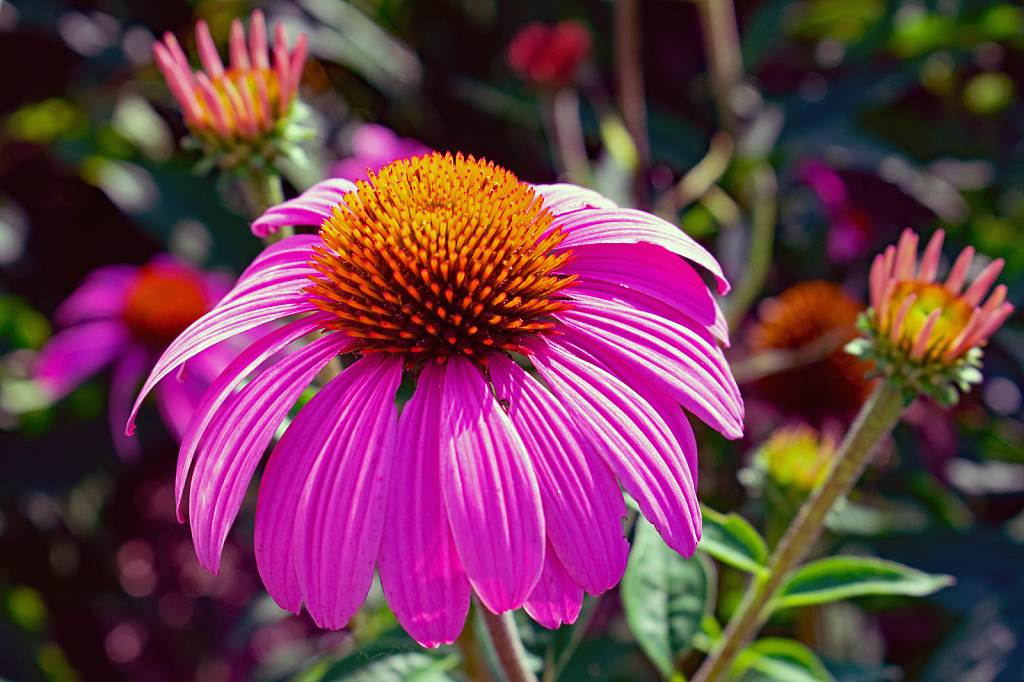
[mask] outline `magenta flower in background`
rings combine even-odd
[[[114,443],[121,457],[127,459],[137,455],[137,443],[124,435],[123,426],[131,411],[132,398],[143,376],[151,369],[159,354],[186,328],[210,309],[230,289],[230,282],[221,275],[199,271],[168,256],[158,256],[146,266],[114,265],[95,269],[55,312],[55,323],[65,329],[50,339],[40,352],[33,370],[34,378],[52,400],[62,398],[105,367],[113,366],[109,404],[109,416]],[[171,432],[179,441],[203,392],[233,356],[223,344],[206,349],[189,362],[188,371],[183,378],[169,377],[160,382],[156,394],[160,414]]]
[[[854,204],[850,200],[843,180],[833,168],[819,161],[810,161],[803,164],[798,172],[799,179],[810,186],[823,204],[830,223],[827,245],[828,256],[836,263],[843,264],[868,253],[871,248],[874,226],[871,216],[865,211]]]
[[[532,186],[492,163],[437,153],[392,164],[363,184],[331,179],[265,213],[252,227],[258,235],[281,225],[321,224],[320,234],[293,236],[264,250],[215,309],[186,329],[157,362],[138,401],[181,363],[237,333],[283,317],[301,315],[243,351],[209,388],[189,425],[179,456],[176,489],[179,511],[190,479],[189,516],[200,564],[217,572],[220,552],[250,479],[280,423],[318,372],[339,353],[357,354],[355,360],[302,407],[272,452],[261,481],[256,513],[255,550],[260,574],[276,603],[297,614],[303,603],[320,627],[341,628],[357,613],[377,566],[387,600],[402,626],[424,646],[453,641],[461,631],[473,592],[495,614],[523,606],[543,626],[575,621],[584,591],[597,595],[618,583],[629,551],[620,523],[625,511],[620,483],[674,550],[691,555],[700,537],[701,519],[695,492],[698,451],[684,408],[732,439],[742,433],[743,402],[721,349],[729,332],[719,307],[691,261],[714,274],[720,294],[729,289],[719,265],[707,251],[675,227],[648,213],[618,207],[592,190],[566,185]],[[318,338],[268,367],[236,391],[241,381],[292,341],[315,333]],[[414,394],[399,415],[394,400],[403,372],[417,382]],[[543,382],[522,366],[528,356]]]
[[[413,138],[401,138],[393,131],[385,126],[374,124],[363,124],[352,133],[350,141],[352,156],[337,162],[332,166],[329,173],[331,177],[340,178],[354,182],[358,180],[368,180],[367,170],[375,172],[394,160],[424,155],[430,152],[430,148]]]

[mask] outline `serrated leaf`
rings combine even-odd
[[[929,574],[895,562],[869,557],[837,556],[814,561],[795,570],[776,598],[774,606],[775,610],[797,606],[830,602],[858,596],[877,594],[923,596],[953,584],[955,580],[952,576]]]
[[[418,652],[408,652],[373,660],[363,667],[351,673],[338,677],[324,678],[324,682],[452,682],[452,678],[445,673],[458,665],[459,659],[456,654],[440,659]]]
[[[730,678],[739,682],[754,682],[754,680],[772,680],[776,682],[835,682],[835,678],[831,675],[814,652],[800,642],[785,638],[763,638],[756,641],[737,655]]]
[[[655,528],[642,517],[638,517],[633,543],[626,571],[621,584],[621,596],[628,623],[641,648],[667,679],[675,673],[675,661],[689,652],[693,638],[700,630],[702,620],[713,611],[717,591],[715,570],[712,562],[699,553],[688,560],[667,546]]]
[[[746,572],[762,575],[767,573],[766,563],[769,554],[766,543],[756,530],[745,519],[734,512],[723,514],[701,504],[703,520],[702,537],[697,547],[723,562]]]

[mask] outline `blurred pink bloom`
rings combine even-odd
[[[123,426],[131,411],[132,398],[141,379],[152,366],[157,357],[177,335],[214,306],[230,287],[230,281],[219,275],[199,271],[167,256],[159,256],[145,266],[125,265],[105,266],[90,273],[84,282],[55,312],[55,322],[66,329],[52,337],[39,353],[33,372],[34,378],[53,400],[63,397],[107,366],[113,366],[109,406],[109,417],[115,445],[122,458],[128,459],[137,455],[137,443],[123,434]],[[208,349],[190,361],[184,378],[170,377],[160,382],[156,395],[159,409],[165,423],[179,442],[203,392],[231,359],[232,353],[221,345]]]
[[[868,213],[851,202],[843,181],[833,168],[819,161],[811,161],[802,165],[798,173],[799,179],[810,186],[824,205],[830,224],[827,245],[829,257],[835,262],[841,264],[846,263],[869,252],[874,229],[873,220]]]
[[[305,34],[300,34],[294,49],[288,53],[283,24],[277,23],[273,48],[273,67],[269,61],[266,28],[262,11],[254,10],[251,19],[249,42],[247,47],[241,20],[235,19],[232,23],[229,41],[230,67],[225,70],[205,20],[200,20],[196,26],[198,48],[204,69],[193,73],[186,56],[172,33],[166,31],[163,42],[153,43],[156,62],[183,111],[185,120],[196,132],[215,136],[227,141],[239,138],[250,141],[272,131],[279,120],[286,116],[297,94],[306,59],[307,41]]]
[[[392,161],[426,154],[431,151],[429,147],[412,138],[401,138],[389,128],[375,124],[363,124],[352,134],[350,142],[353,156],[336,162],[331,168],[329,175],[336,178],[341,178],[354,182],[358,180],[367,180],[367,170],[376,172]]]
[[[176,484],[179,514],[189,480],[189,518],[200,563],[216,572],[223,544],[254,472],[283,419],[318,372],[340,352],[358,357],[299,411],[272,452],[259,487],[254,548],[261,577],[278,605],[297,613],[304,604],[319,627],[343,628],[362,604],[377,566],[387,600],[405,630],[426,647],[454,641],[464,625],[472,591],[495,613],[523,607],[546,628],[576,620],[584,591],[597,595],[619,582],[629,553],[620,522],[625,513],[621,484],[673,549],[690,556],[700,536],[696,442],[683,407],[730,438],[742,435],[743,403],[721,348],[729,334],[721,310],[691,261],[714,274],[720,294],[729,289],[720,267],[709,253],[677,228],[648,213],[622,208],[591,190],[568,185],[528,186],[500,167],[468,157],[435,154],[389,165],[360,189],[344,179],[329,180],[266,212],[253,226],[257,234],[280,225],[321,224],[320,234],[292,236],[264,250],[215,309],[193,324],[164,352],[143,388],[139,401],[181,363],[241,331],[284,317],[301,316],[251,345],[213,382],[190,423],[180,452]],[[317,339],[255,375],[239,392],[240,382],[291,341],[315,333]],[[399,417],[394,399],[404,371],[417,385]],[[529,355],[543,383],[515,361]]]
[[[567,19],[550,26],[541,22],[532,22],[519,29],[513,37],[506,50],[506,61],[526,82],[543,87],[558,88],[571,84],[576,71],[589,58],[591,47],[591,36],[587,28],[577,20]]]

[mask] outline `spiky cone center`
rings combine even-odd
[[[889,305],[886,319],[881,321],[880,335],[889,337],[894,346],[923,366],[939,361],[944,361],[953,344],[971,321],[972,308],[941,285],[904,280],[895,286]],[[930,318],[934,316],[935,311],[939,311],[929,331],[926,327]],[[915,343],[918,347],[915,353]]]
[[[570,250],[555,251],[565,237],[533,188],[502,167],[471,157],[434,154],[394,162],[358,184],[320,228],[322,245],[314,246],[312,285],[306,289],[317,307],[335,315],[329,326],[360,340],[362,353],[384,352],[402,356],[407,368],[418,368],[429,362],[444,363],[452,356],[468,357],[485,366],[491,353],[506,351],[523,352],[522,341],[529,336],[552,333],[554,324],[549,315],[573,308],[564,291],[576,280],[557,273],[573,257]]]
[[[202,282],[197,275],[187,271],[151,265],[141,267],[128,289],[122,318],[135,338],[153,348],[163,349],[191,324],[206,312],[207,300]]]

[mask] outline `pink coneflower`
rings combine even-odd
[[[506,50],[506,62],[526,81],[537,86],[556,89],[570,84],[576,72],[589,56],[591,48],[591,38],[589,30],[578,20],[566,19],[552,26],[538,21],[526,24],[515,33]]]
[[[619,581],[626,564],[621,483],[671,547],[689,556],[700,538],[701,518],[695,494],[697,451],[684,408],[733,439],[742,434],[743,403],[719,344],[728,341],[724,317],[691,261],[714,273],[720,293],[729,287],[715,258],[678,229],[646,212],[619,208],[593,191],[567,185],[532,186],[492,163],[438,153],[393,163],[357,185],[334,179],[268,211],[253,226],[259,232],[281,224],[321,224],[320,234],[294,236],[266,249],[218,306],[184,332],[163,354],[138,399],[187,358],[244,329],[282,317],[301,315],[242,352],[209,389],[188,428],[177,466],[178,504],[190,479],[189,515],[200,563],[212,571],[253,472],[284,417],[319,370],[341,352],[358,358],[304,405],[271,453],[259,490],[254,546],[260,573],[276,603],[296,613],[304,603],[318,626],[340,629],[361,606],[377,565],[386,596],[399,621],[416,640],[428,646],[453,641],[463,626],[472,591],[495,614],[524,606],[545,627],[575,621],[584,591],[599,594]],[[235,387],[272,354],[313,331],[321,336],[258,374],[236,393]],[[404,372],[417,383],[413,396],[398,416],[394,398]],[[529,357],[540,379],[522,366]]]
[[[958,398],[956,387],[965,390],[982,379],[979,371],[981,349],[1012,312],[1013,305],[1005,301],[1007,289],[1004,284],[991,289],[1004,264],[1003,258],[996,259],[984,268],[964,292],[964,286],[974,255],[973,246],[966,247],[954,263],[944,285],[935,282],[944,235],[939,229],[929,241],[918,267],[917,262],[918,235],[908,228],[902,234],[897,246],[890,246],[873,261],[869,281],[871,304],[863,326],[871,338],[850,342],[848,351],[875,362],[879,373],[906,387],[911,394],[922,393],[931,395],[944,404],[955,403]]]
[[[432,151],[427,146],[412,138],[401,138],[393,131],[385,126],[374,124],[362,124],[352,135],[350,141],[352,156],[336,162],[330,169],[330,176],[352,181],[368,179],[367,170],[375,172],[394,160],[424,155]]]
[[[39,353],[33,372],[35,380],[55,400],[65,396],[103,368],[113,366],[109,406],[109,417],[115,445],[122,458],[130,458],[137,453],[137,443],[123,434],[123,425],[131,411],[132,398],[141,379],[152,366],[157,357],[180,333],[204,314],[228,291],[230,284],[223,276],[199,271],[166,256],[158,256],[146,266],[114,265],[96,269],[55,311],[55,322],[66,329],[52,337]],[[195,358],[180,382],[176,376],[163,380],[157,388],[157,403],[165,423],[179,441],[203,392],[232,357],[224,347],[212,347]]]
[[[241,21],[236,18],[232,23],[229,41],[230,67],[225,69],[205,21],[197,22],[196,37],[201,60],[205,70],[193,73],[186,56],[172,33],[166,31],[163,43],[153,43],[156,61],[193,132],[205,139],[217,139],[221,144],[239,141],[253,142],[270,135],[287,115],[296,97],[306,58],[307,38],[301,33],[293,50],[288,52],[283,24],[277,23],[273,48],[273,67],[269,61],[266,28],[263,13],[256,9],[252,14],[248,47]]]

